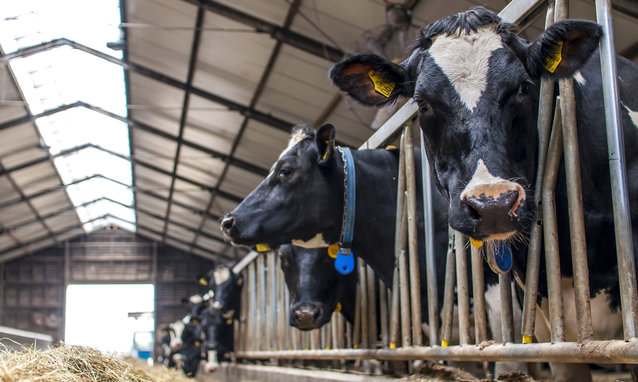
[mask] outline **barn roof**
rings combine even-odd
[[[246,251],[229,246],[219,230],[219,220],[258,184],[286,144],[290,126],[304,121],[316,126],[328,120],[338,126],[337,139],[341,144],[357,147],[371,135],[374,110],[365,109],[340,96],[328,81],[327,72],[333,63],[345,56],[372,50],[393,58],[402,55],[418,27],[441,17],[480,4],[498,12],[506,3],[501,0],[348,0],[174,0],[34,1],[11,2],[0,8],[0,218],[0,263],[106,226],[119,227],[209,259],[223,261],[241,256]],[[637,62],[638,56],[638,8],[632,0],[616,0],[613,4],[617,51]],[[523,20],[523,36],[533,39],[543,27],[543,6]],[[572,0],[571,17],[595,19],[593,1]],[[399,17],[403,8],[412,11],[411,25],[402,25]]]

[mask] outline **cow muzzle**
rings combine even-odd
[[[223,232],[229,235],[230,235],[231,230],[234,228],[235,224],[235,219],[232,215],[228,214],[223,219],[221,223],[221,228]]]
[[[507,185],[501,184],[495,187],[490,185],[483,187],[475,187],[464,192],[461,196],[461,210],[465,216],[464,218],[472,223],[472,236],[477,239],[486,240],[496,239],[499,240],[505,240],[517,232],[517,229],[519,217],[517,212],[524,200],[525,193],[521,185],[511,182]]]
[[[292,309],[293,311],[291,317],[291,325],[296,327],[302,330],[310,330],[319,328],[322,324],[323,309],[319,305],[311,303],[303,303]]]

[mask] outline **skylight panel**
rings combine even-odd
[[[9,63],[31,113],[35,115],[78,102],[101,109],[106,113],[79,106],[36,119],[35,122],[52,155],[57,155],[54,162],[64,184],[68,185],[67,192],[87,232],[108,224],[115,224],[135,232],[135,213],[133,209],[132,172],[128,125],[121,120],[127,116],[124,72],[121,66],[68,46],[61,46],[20,58],[14,58]],[[5,53],[63,38],[74,41],[117,58],[121,58],[122,53],[108,48],[106,43],[118,41],[121,35],[119,0],[23,0],[4,3],[0,10],[0,42]]]

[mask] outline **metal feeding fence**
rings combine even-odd
[[[515,336],[510,273],[499,275],[501,310],[501,338],[489,342],[486,315],[482,257],[478,248],[467,245],[465,236],[451,230],[444,283],[437,282],[434,267],[433,235],[431,210],[432,202],[428,192],[431,182],[427,164],[422,167],[424,195],[428,308],[429,325],[422,325],[417,243],[416,190],[416,171],[410,126],[416,115],[417,107],[409,101],[361,147],[379,148],[402,131],[396,230],[396,254],[393,288],[389,288],[376,278],[373,271],[358,259],[359,278],[354,324],[347,323],[341,314],[334,313],[331,322],[318,330],[303,332],[287,326],[289,297],[277,256],[271,252],[261,255],[251,254],[237,269],[243,269],[246,282],[243,292],[241,306],[243,320],[236,325],[235,357],[245,359],[361,360],[404,360],[507,361],[577,363],[638,363],[636,280],[629,213],[615,67],[610,1],[596,0],[597,19],[605,31],[600,45],[618,260],[624,339],[593,340],[589,285],[589,274],[585,245],[573,84],[571,79],[559,81],[560,99],[553,101],[553,81],[542,79],[538,124],[540,148],[536,183],[538,224],[533,224],[530,235],[521,332]],[[577,327],[577,342],[566,341],[554,201],[554,190],[563,148],[567,179]],[[532,343],[535,323],[541,246],[545,248],[549,296],[549,315],[551,343]],[[503,19],[517,23],[529,19],[542,8],[544,1],[513,1],[499,14]],[[546,26],[567,16],[567,0],[547,5]],[[458,345],[452,342],[455,295],[458,314]],[[444,286],[443,307],[438,306],[437,289]],[[470,286],[473,290],[472,311],[469,296]],[[469,274],[466,248],[470,247]],[[515,343],[515,338],[522,338],[522,343]],[[426,160],[421,143],[422,159]]]

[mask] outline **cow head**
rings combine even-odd
[[[558,22],[549,28],[534,42],[528,43],[511,32],[511,25],[504,22],[495,14],[481,7],[433,22],[422,30],[410,57],[398,65],[374,55],[361,55],[344,60],[331,68],[330,77],[335,85],[363,104],[371,106],[379,106],[392,102],[400,96],[412,97],[419,108],[418,119],[425,138],[426,151],[439,189],[449,200],[449,221],[453,228],[477,240],[505,240],[527,229],[534,216],[533,185],[535,177],[537,141],[538,78],[543,77],[558,78],[570,76],[584,64],[596,47],[601,34],[601,28],[593,22],[571,20]]]
[[[293,244],[306,247],[321,247],[338,241],[341,227],[334,222],[341,222],[343,207],[343,169],[338,167],[334,147],[335,128],[329,123],[316,130],[306,126],[298,126],[293,130],[289,144],[272,167],[269,175],[230,213],[222,220],[222,229],[234,243],[253,246],[257,244],[264,243],[274,248],[282,244]],[[315,199],[316,203],[309,203]]]
[[[200,315],[202,311],[206,306],[206,302],[203,296],[199,294],[195,294],[187,299],[186,298],[182,299],[182,304],[187,307],[191,320],[199,320]]]
[[[278,250],[281,266],[290,295],[289,324],[302,330],[317,329],[330,321],[332,312],[345,305],[345,308],[354,308],[356,287],[356,272],[346,275],[339,274],[334,267],[334,261],[328,254],[325,248],[310,249],[289,245],[283,245]]]
[[[210,307],[203,312],[203,319],[202,323],[206,336],[203,346],[203,352],[205,352],[207,360],[204,367],[205,372],[213,372],[217,370],[219,366],[219,362],[223,360],[225,354],[233,350],[233,322],[232,318],[224,318],[221,313]]]
[[[241,291],[243,286],[243,276],[234,273],[231,265],[226,264],[215,267],[209,274],[209,288],[213,293],[213,297],[211,307],[225,318],[232,319],[239,316],[239,308],[241,295]]]

